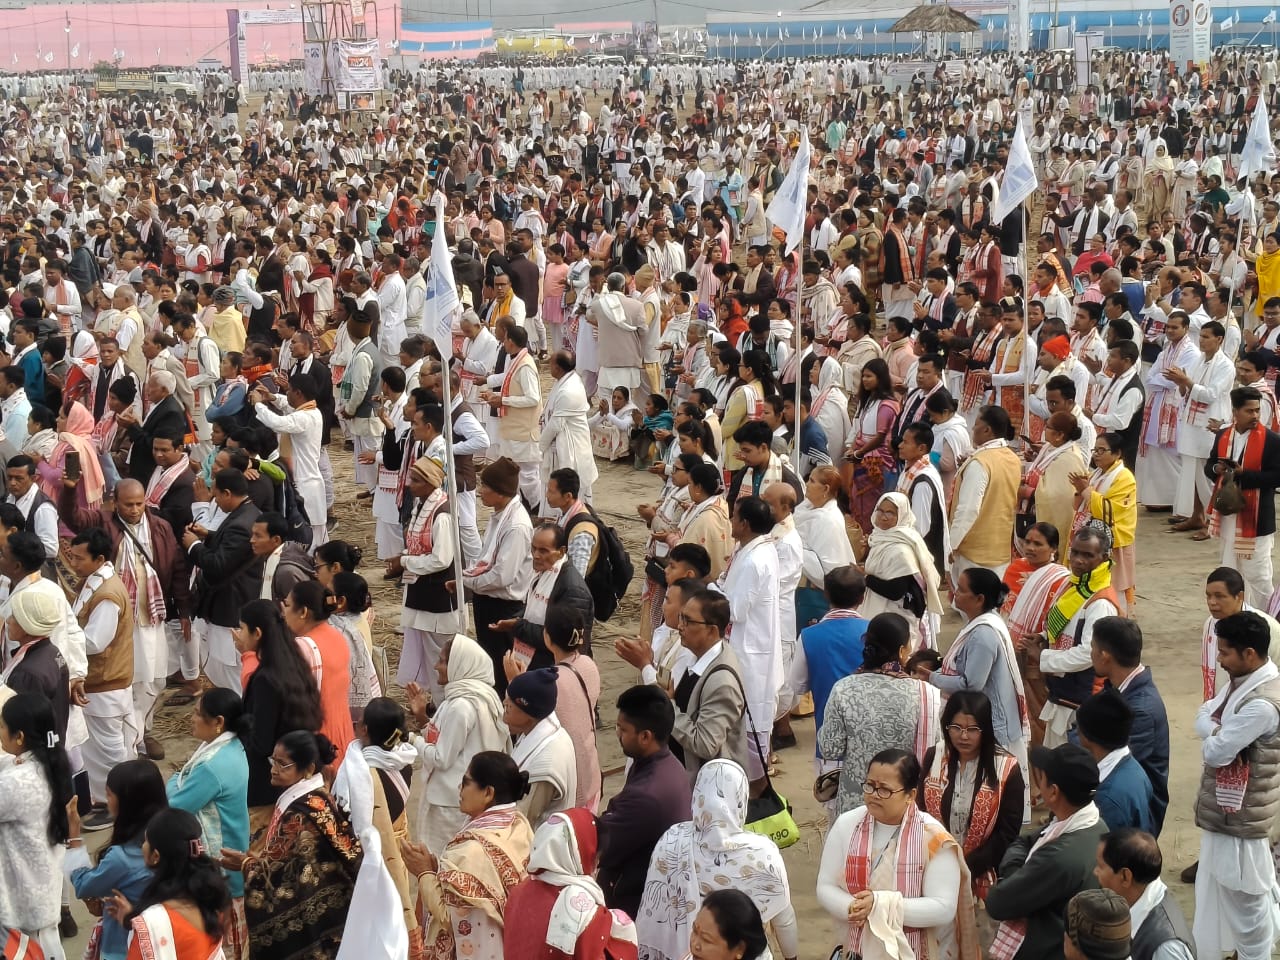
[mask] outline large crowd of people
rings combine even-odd
[[[63,959],[77,933],[73,898],[96,919],[85,956],[105,960],[320,960],[355,941],[374,958],[741,960],[800,956],[801,925],[782,853],[797,829],[773,784],[779,755],[798,748],[792,718],[814,717],[814,795],[826,818],[815,896],[847,958],[1263,960],[1280,936],[1280,892],[1271,842],[1280,795],[1280,679],[1270,653],[1280,630],[1272,561],[1280,467],[1280,182],[1251,149],[1247,130],[1280,102],[1274,58],[1228,54],[1187,73],[1150,51],[1100,56],[1085,83],[1054,55],[987,54],[887,90],[880,61],[669,62],[609,68],[457,65],[396,75],[379,113],[345,115],[294,90],[216,90],[196,103],[111,96],[42,82],[40,97],[8,96],[0,132],[0,449],[7,489],[0,507],[0,917],[9,955]],[[1200,659],[1204,700],[1193,720],[1203,771],[1195,796],[1170,796],[1170,718],[1142,651],[1139,556],[1156,524],[1169,535],[1207,541]],[[1171,806],[1193,812],[1201,838],[1190,921],[1163,882],[1160,835]],[[595,494],[617,484],[650,491],[633,509],[648,541],[630,553]],[[1019,121],[1040,188],[1008,212],[999,200]],[[166,781],[158,710],[189,709],[192,751]],[[793,248],[769,211],[788,178],[804,201],[804,240]],[[606,790],[597,745],[612,724],[628,768]],[[452,276],[461,302],[446,338],[436,310],[437,271]],[[605,695],[597,658],[623,660],[634,683]],[[639,596],[638,626],[602,636],[628,591]],[[370,579],[400,587],[400,609],[374,609]],[[368,541],[342,528],[367,515]],[[807,131],[810,169],[794,166]]]

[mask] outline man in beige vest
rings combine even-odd
[[[128,284],[121,284],[116,289],[112,301],[112,306],[117,312],[117,323],[114,335],[126,368],[141,381],[145,381],[148,373],[147,362],[142,351],[142,346],[146,333],[146,324],[138,309],[136,291]]]
[[[1217,661],[1231,681],[1200,707],[1195,720],[1195,732],[1201,739],[1203,768],[1195,809],[1195,823],[1202,831],[1193,928],[1197,956],[1211,960],[1234,950],[1239,960],[1266,960],[1280,933],[1280,895],[1269,835],[1280,805],[1280,672],[1269,656],[1271,630],[1259,614],[1245,611],[1225,617],[1217,624]]]
[[[972,432],[974,451],[957,473],[951,505],[950,525],[952,549],[950,568],[953,584],[958,584],[959,574],[970,567],[986,567],[1002,577],[1010,561],[1013,531],[1021,473],[1019,457],[1007,446],[1013,434],[1008,412],[997,406],[985,406],[980,410]]]
[[[540,420],[542,401],[537,363],[527,350],[528,334],[524,327],[509,326],[502,345],[509,359],[503,372],[487,378],[488,389],[480,394],[481,400],[499,408],[497,454],[514,462],[519,467],[519,491],[528,506],[533,510],[542,502],[543,494],[541,479]]]
[[[113,553],[110,535],[100,528],[89,528],[76,535],[70,546],[69,565],[84,582],[72,608],[84,632],[88,666],[85,687],[88,702],[83,711],[89,734],[82,751],[94,808],[83,820],[85,830],[108,828],[113,821],[106,807],[106,779],[111,768],[134,757],[136,736],[132,690],[134,667],[133,617],[128,592],[109,559]]]

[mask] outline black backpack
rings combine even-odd
[[[595,620],[605,622],[612,616],[634,576],[634,568],[631,560],[615,529],[605,524],[589,506],[584,511],[571,519],[565,529],[566,539],[571,538],[573,528],[579,522],[589,519],[595,524],[598,532],[597,557],[595,565],[587,573],[585,581],[593,600]]]
[[[291,472],[284,464],[279,464],[286,474],[285,479],[278,489],[279,510],[289,525],[289,539],[308,547],[312,544],[313,538],[312,524],[302,499],[297,492]]]

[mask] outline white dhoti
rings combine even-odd
[[[202,618],[192,622],[193,640],[198,635],[201,646],[205,674],[214,686],[230,689],[242,694],[240,653],[236,650],[230,627],[215,626]]]
[[[1222,516],[1219,534],[1222,547],[1220,564],[1236,569],[1244,579],[1246,590],[1246,601],[1255,608],[1266,610],[1273,590],[1273,567],[1272,552],[1275,534],[1257,537],[1251,554],[1247,557],[1237,553],[1235,538],[1238,516]]]
[[[365,453],[376,453],[381,441],[381,437],[352,435],[352,439],[354,451],[354,478],[357,485],[368,491],[372,491],[376,488],[377,474],[377,463],[360,463],[360,454]]]
[[[892,318],[897,317],[909,319],[914,319],[914,304],[916,300],[916,295],[906,284],[884,284],[881,293],[884,304],[884,310],[886,318]]]
[[[1195,504],[1197,499],[1202,509],[1208,505],[1213,485],[1204,474],[1204,468],[1208,457],[1199,457],[1189,454],[1183,453],[1179,455],[1180,464],[1177,488],[1173,511],[1176,516],[1191,517],[1195,510]]]
[[[190,681],[198,679],[200,672],[200,651],[199,644],[193,634],[190,643],[183,637],[180,620],[170,620],[164,626],[165,639],[161,642],[167,646],[167,673],[163,671],[145,678],[140,676],[135,664],[135,682],[140,682],[144,679],[164,679],[170,674],[179,673],[183,680]],[[135,626],[135,658],[140,644],[145,642],[138,637],[138,630],[150,630],[155,628],[146,626],[140,627]]]
[[[993,566],[980,564],[973,561],[956,551],[948,571],[953,587],[958,587],[959,575],[968,569],[980,567],[991,570],[1002,579],[1009,564],[1005,563]]]
[[[326,517],[322,518],[311,517],[313,524],[319,520],[327,520],[328,511],[332,508],[335,500],[333,470],[327,446],[323,446],[319,460],[319,467],[324,487],[324,495],[326,510]]]
[[[412,682],[429,691],[434,702],[439,703],[443,696],[443,687],[438,681],[436,666],[444,646],[453,639],[456,631],[452,630],[445,632],[428,631],[412,627],[405,627],[401,655],[396,674],[396,683],[402,687]]]
[[[482,543],[477,524],[477,503],[476,490],[459,490],[456,499],[458,510],[459,535],[465,566],[474,563],[481,555]]]
[[[1148,445],[1145,453],[1139,454],[1136,465],[1136,477],[1139,502],[1145,506],[1172,506],[1176,500],[1182,465],[1182,461],[1175,448],[1153,445]]]
[[[94,803],[106,803],[106,778],[113,767],[137,756],[136,743],[140,739],[135,730],[133,702],[130,687],[115,690],[88,694],[89,703],[83,710],[89,736],[81,750],[84,766],[88,776],[91,798]]]
[[[634,393],[641,383],[641,368],[638,366],[633,368],[619,367],[602,367],[598,373],[596,394],[597,398],[610,399],[614,389],[620,386],[625,387],[630,391],[634,401]]]
[[[1197,956],[1205,960],[1216,960],[1234,950],[1239,960],[1267,960],[1280,933],[1280,890],[1277,886],[1273,856],[1269,841],[1265,838],[1246,840],[1206,831],[1202,831],[1199,864],[1195,885],[1195,905],[1193,929]]]

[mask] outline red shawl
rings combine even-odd
[[[1252,558],[1256,544],[1260,499],[1259,488],[1246,488],[1241,486],[1244,507],[1236,516],[1234,551],[1239,557]],[[1244,446],[1241,469],[1248,471],[1260,471],[1267,430],[1260,422],[1250,430]],[[1231,439],[1234,429],[1229,428],[1219,433],[1214,450],[1218,459],[1228,459],[1231,455]],[[1209,506],[1209,534],[1216,538],[1220,535],[1222,516],[1213,506],[1213,496]],[[1224,474],[1215,482],[1214,491],[1215,497],[1223,482]]]

